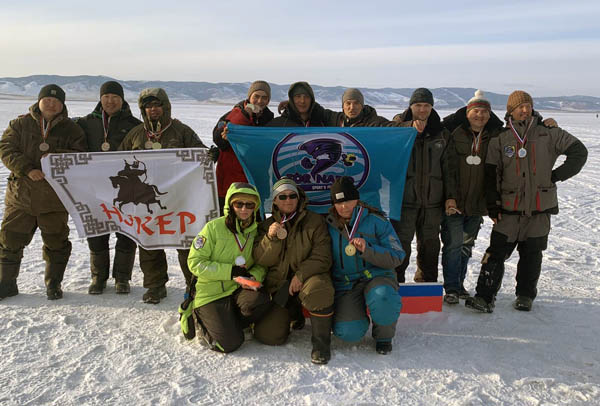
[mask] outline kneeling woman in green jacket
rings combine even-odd
[[[247,183],[232,183],[228,190],[224,208],[225,215],[208,223],[193,241],[188,260],[189,269],[197,279],[193,304],[195,314],[204,338],[213,350],[228,353],[240,347],[244,340],[243,329],[261,318],[271,307],[269,296],[262,288],[255,290],[257,283],[263,281],[266,269],[255,263],[252,257],[253,241],[257,232],[256,215],[260,206],[260,197],[254,186]]]

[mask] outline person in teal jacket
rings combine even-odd
[[[247,183],[232,183],[228,190],[224,208],[225,215],[206,224],[202,230],[193,241],[188,259],[189,269],[196,279],[195,294],[192,305],[203,337],[213,350],[228,353],[240,347],[244,340],[244,328],[257,321],[268,311],[271,305],[269,296],[263,288],[256,290],[244,283],[243,279],[262,282],[266,273],[265,268],[255,263],[252,257],[253,241],[257,233],[256,217],[260,206],[260,197],[254,186]]]
[[[373,324],[372,335],[376,342],[376,351],[380,354],[387,354],[392,351],[392,342],[401,308],[401,299],[397,291],[398,287],[395,270],[401,263],[405,255],[400,242],[391,224],[380,210],[371,207],[359,200],[359,192],[355,186],[351,177],[344,176],[336,180],[331,188],[331,198],[333,205],[326,219],[332,241],[333,261],[332,277],[335,289],[333,331],[335,335],[345,341],[359,341],[367,332],[369,325],[368,309]]]

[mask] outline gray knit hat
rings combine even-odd
[[[55,84],[50,84],[41,88],[41,89],[38,95],[38,102],[45,97],[53,97],[61,101],[64,105],[65,101],[65,93],[62,88]]]
[[[281,193],[286,190],[290,190],[298,194],[299,193],[297,185],[292,179],[286,178],[282,178],[276,182],[273,186],[272,188],[273,194],[273,199],[275,199],[277,195]]]
[[[412,94],[409,102],[409,106],[418,103],[427,103],[433,106],[434,104],[434,100],[432,92],[428,89],[424,88],[417,88]]]
[[[247,94],[247,98],[250,99],[251,95],[256,91],[262,90],[266,93],[270,101],[271,97],[271,90],[270,86],[266,81],[258,80],[256,81],[255,81],[251,84]]]
[[[355,100],[359,102],[363,107],[364,105],[364,98],[362,93],[358,89],[354,88],[348,88],[344,93],[342,97],[342,105],[344,104],[346,100]]]

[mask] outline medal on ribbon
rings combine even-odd
[[[478,155],[480,150],[481,144],[481,135],[483,131],[483,129],[475,136],[473,133],[473,140],[471,150],[471,155],[467,156],[466,161],[467,164],[472,165],[480,165],[481,163],[481,159]]]
[[[50,124],[51,123],[46,123],[45,119],[42,118],[42,120],[40,123],[40,127],[42,138],[42,142],[39,146],[39,150],[42,152],[47,152],[50,148],[49,144],[46,141],[49,132]]]
[[[282,240],[286,238],[288,234],[287,231],[283,225],[284,225],[284,223],[294,218],[297,212],[294,212],[288,219],[286,215],[283,215],[283,217],[280,223],[282,227],[279,228],[276,233],[278,239]]]
[[[240,240],[237,235],[238,234],[234,234],[234,237],[236,241],[238,248],[242,254],[249,240],[250,235],[249,234],[247,238],[246,236],[246,240],[243,245],[241,244]],[[244,255],[240,255],[235,258],[235,265],[240,266],[246,265],[246,261]]]
[[[103,109],[102,114],[103,129],[104,137],[104,141],[101,145],[101,150],[105,152],[109,151],[110,149],[110,145],[108,141],[108,129],[110,121],[110,115],[109,117]]]
[[[527,151],[525,148],[525,144],[527,141],[527,134],[534,120],[533,118],[530,118],[530,121],[524,133],[523,137],[520,136],[514,127],[512,121],[512,117],[509,117],[508,123],[510,128],[512,131],[514,136],[517,140],[518,144],[517,156],[520,158],[525,158],[527,155]]]
[[[162,145],[160,141],[163,132],[167,130],[171,126],[172,122],[168,122],[170,123],[165,127],[159,131],[155,132],[147,129],[145,129],[147,140],[143,146],[147,149],[152,149],[157,150],[162,148]],[[160,122],[158,127],[160,128]]]
[[[344,225],[347,234],[349,243],[346,246],[344,250],[347,256],[354,256],[356,253],[356,247],[352,244],[350,242],[354,237],[358,228],[358,226],[364,210],[364,207],[361,206],[359,210],[355,221],[350,232],[349,233],[347,225]]]

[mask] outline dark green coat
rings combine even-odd
[[[107,139],[111,147],[110,150],[113,151],[117,150],[124,138],[131,129],[142,122],[134,117],[127,102],[124,100],[121,111],[110,117]],[[102,104],[99,102],[93,112],[83,117],[76,119],[75,122],[80,125],[86,135],[88,151],[93,152],[102,151],[101,146],[104,141],[104,132],[102,112]]]
[[[397,126],[398,124],[383,117],[377,115],[376,109],[366,104],[359,115],[353,119],[348,119],[344,112],[339,112],[333,115],[331,120],[328,126],[341,127],[374,127],[393,126]]]

